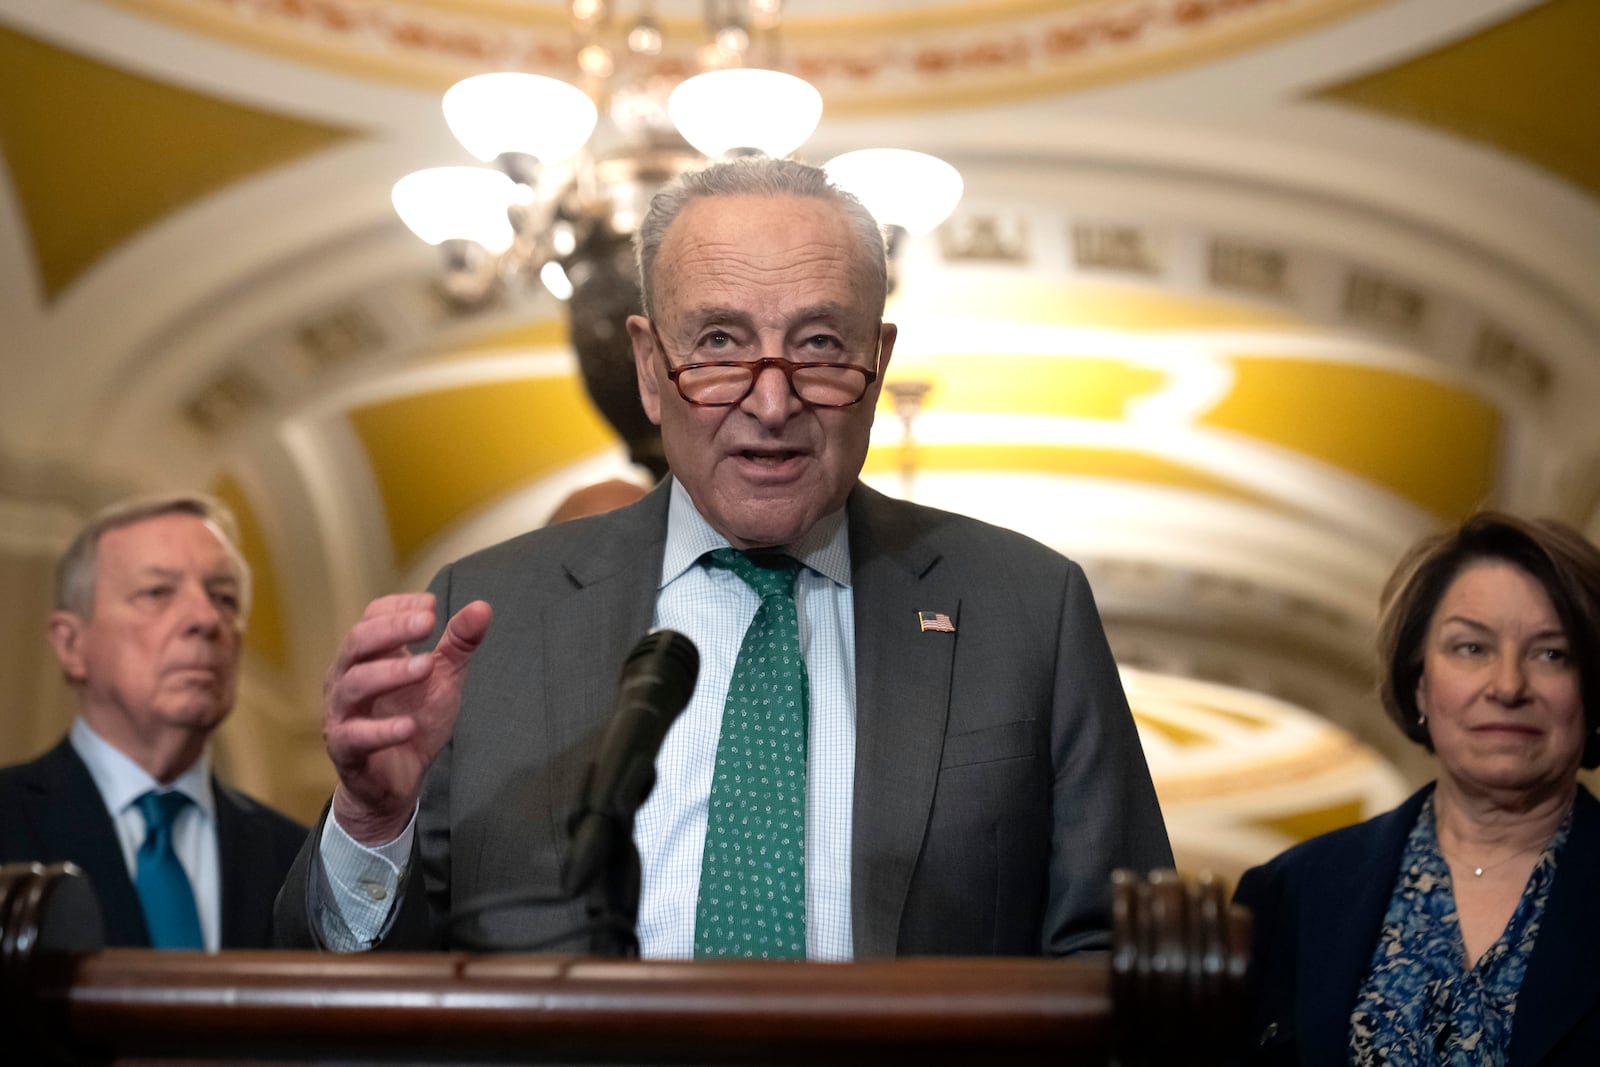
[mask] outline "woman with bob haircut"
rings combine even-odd
[[[1256,1064],[1521,1067],[1600,1064],[1600,805],[1577,781],[1578,771],[1600,762],[1600,551],[1563,523],[1483,512],[1451,532],[1421,541],[1401,560],[1382,592],[1379,640],[1382,703],[1403,734],[1435,753],[1438,777],[1393,811],[1300,844],[1241,877],[1234,899],[1254,913],[1252,1034],[1242,1062]]]

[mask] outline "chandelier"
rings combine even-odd
[[[633,266],[632,237],[655,191],[679,174],[721,157],[755,154],[789,157],[812,135],[822,115],[822,96],[806,81],[780,70],[781,0],[704,0],[702,37],[692,52],[668,39],[652,0],[642,0],[628,20],[607,0],[572,0],[574,47],[570,81],[525,71],[480,74],[455,84],[443,96],[445,122],[466,151],[488,166],[444,166],[413,172],[394,184],[392,199],[400,218],[418,236],[442,249],[444,294],[459,309],[483,308],[505,293],[540,285],[566,304],[569,329],[591,396],[642,464],[662,472],[655,431],[639,409],[624,319],[639,310],[640,297]],[[963,182],[954,168],[933,156],[899,149],[875,148],[846,153],[823,164],[833,182],[856,195],[884,228],[894,284],[894,252],[902,236],[930,231],[948,216],[961,196]]]

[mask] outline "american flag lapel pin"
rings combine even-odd
[[[933,611],[919,611],[918,616],[920,631],[925,632],[956,633],[955,627],[947,614]]]

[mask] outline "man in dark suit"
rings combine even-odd
[[[272,897],[305,837],[306,828],[214,779],[206,753],[206,740],[232,709],[249,593],[249,571],[237,549],[232,515],[204,495],[181,495],[138,500],[114,506],[95,517],[76,537],[57,567],[56,608],[48,619],[48,641],[78,699],[78,716],[67,738],[32,762],[0,769],[0,861],[74,862],[88,874],[100,901],[109,946],[209,949],[270,947]]]
[[[896,329],[882,321],[886,287],[882,234],[866,210],[801,163],[749,159],[685,176],[656,197],[638,240],[646,314],[628,319],[643,406],[661,430],[673,477],[636,505],[529,534],[445,568],[428,592],[376,600],[345,641],[326,684],[325,736],[340,779],[330,810],[277,902],[281,943],[349,948],[469,943],[500,948],[550,947],[583,923],[580,903],[531,904],[532,897],[557,898],[569,824],[628,649],[653,625],[687,633],[701,653],[698,687],[660,749],[657,785],[638,815],[635,837],[644,868],[637,934],[646,957],[745,955],[843,959],[919,954],[1063,954],[1108,944],[1110,871],[1170,866],[1170,851],[1136,734],[1082,570],[1038,543],[977,521],[889,499],[857,483]],[[729,741],[746,719],[752,644],[789,635],[804,668],[770,691],[800,716],[763,710],[763,738]],[[766,770],[738,780],[739,768],[758,765],[770,750],[774,776],[804,783],[743,810],[724,788],[767,786]],[[764,933],[726,936],[727,912],[742,909],[794,931],[757,950]],[[794,573],[792,593],[767,585],[772,570]],[[750,909],[718,908],[717,896],[755,901]],[[519,894],[523,906],[485,907],[493,898]],[[725,839],[750,850],[729,864]],[[404,651],[432,634],[432,652]]]

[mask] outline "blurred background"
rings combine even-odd
[[[956,166],[965,192],[942,225],[898,240],[889,315],[901,331],[865,474],[881,490],[1020,529],[1084,563],[1119,661],[1182,867],[1234,873],[1294,841],[1386,808],[1430,774],[1430,762],[1384,719],[1371,690],[1375,607],[1382,579],[1409,543],[1483,505],[1557,516],[1600,536],[1600,3],[1590,0],[798,0],[784,4],[686,0],[0,0],[0,678],[0,763],[42,752],[69,724],[70,701],[42,637],[54,558],[86,515],[127,493],[199,486],[237,510],[257,585],[239,704],[215,747],[222,774],[303,819],[314,817],[333,782],[320,740],[319,680],[343,632],[374,595],[421,587],[444,560],[544,522],[573,490],[614,478],[647,486],[660,467],[638,409],[620,323],[633,298],[624,241],[641,196],[687,152],[660,122],[660,100],[676,79],[727,59],[799,73],[822,93],[822,122],[795,155],[816,162],[868,145],[920,149]],[[425,244],[405,228],[389,199],[394,182],[416,168],[473,164],[440,115],[443,91],[468,74],[529,70],[579,83],[600,103],[601,129],[573,164],[545,169],[513,254]]]

